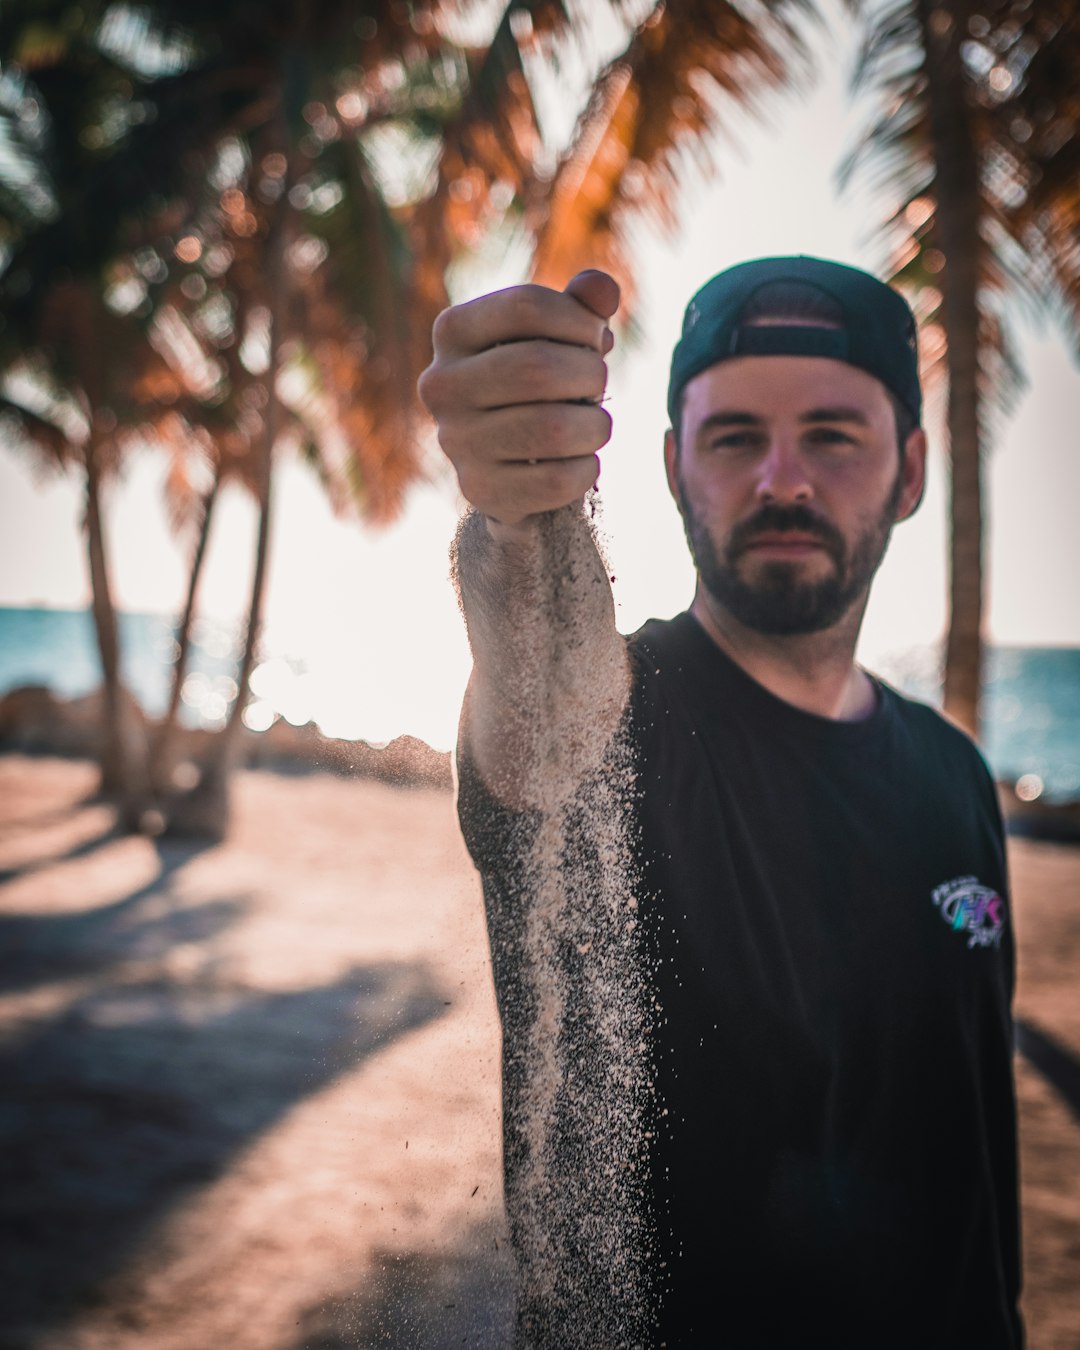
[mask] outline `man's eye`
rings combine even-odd
[[[757,434],[749,431],[731,432],[709,438],[708,444],[709,449],[734,450],[748,448],[754,446],[760,438]]]
[[[844,445],[853,446],[858,443],[853,436],[837,428],[821,427],[810,431],[807,438],[812,444],[833,446],[840,446]]]

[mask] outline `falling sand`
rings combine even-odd
[[[579,509],[566,508],[542,518],[539,546],[517,562],[510,602],[503,598],[503,652],[515,683],[522,768],[511,793],[525,809],[503,818],[506,885],[488,887],[488,919],[503,1025],[506,1200],[519,1270],[518,1345],[532,1347],[632,1347],[646,1343],[650,1318],[649,1247],[645,1203],[651,1094],[646,972],[640,943],[632,828],[635,775],[624,724],[629,682],[624,643],[613,628],[610,591],[588,520]],[[460,579],[465,553],[460,534],[456,560]]]

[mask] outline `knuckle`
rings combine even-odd
[[[442,372],[437,362],[433,362],[420,375],[417,384],[417,391],[421,401],[429,411],[433,411],[439,400],[439,391],[442,381]]]
[[[433,343],[436,351],[449,340],[456,325],[458,307],[452,306],[444,309],[438,314],[433,324],[432,331]]]
[[[560,307],[565,300],[559,293],[540,285],[530,283],[509,288],[498,295],[503,307],[501,317],[504,332],[511,332],[520,339],[539,338],[550,335],[553,329],[560,330],[565,328],[568,312]]]
[[[455,465],[459,488],[463,497],[473,506],[485,513],[499,515],[500,509],[505,507],[508,497],[505,475],[501,476],[471,462]]]
[[[581,353],[585,365],[584,369],[590,384],[590,393],[596,397],[602,397],[606,390],[608,373],[607,363],[598,352],[590,349]]]
[[[468,457],[468,447],[463,440],[454,424],[441,421],[438,424],[438,437],[441,448],[446,457],[457,467]]]
[[[455,465],[460,490],[467,500],[476,505],[478,497],[484,498],[486,483],[482,475],[478,475],[471,464],[465,463],[460,463]]]
[[[443,451],[454,467],[459,476],[464,473],[476,487],[498,477],[500,464],[499,452],[491,439],[490,428],[485,427],[482,420],[472,419],[458,419],[441,431],[440,439]]]
[[[536,326],[544,307],[544,302],[550,293],[544,288],[531,283],[509,288],[503,294],[508,314],[523,333],[531,332]]]
[[[463,380],[462,364],[435,359],[422,373],[417,384],[417,391],[422,402],[441,425],[445,420],[450,420],[467,411],[470,405],[466,396],[467,385]]]

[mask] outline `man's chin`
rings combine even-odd
[[[733,573],[743,585],[753,589],[789,586],[793,584],[819,584],[831,578],[838,579],[838,569],[832,557],[822,549],[814,547],[802,552],[783,553],[756,549],[744,551],[734,563]]]
[[[715,602],[746,628],[771,636],[799,636],[822,631],[834,625],[848,609],[848,599],[837,582],[835,568],[809,570],[789,563],[771,563],[743,574],[742,569],[731,570],[726,577],[714,575],[704,582]]]
[[[726,605],[729,613],[746,629],[771,637],[797,637],[822,632],[834,626],[842,616],[833,605],[826,607],[819,604],[794,601],[787,597],[780,599],[775,596],[759,596]]]

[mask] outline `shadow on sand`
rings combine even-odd
[[[159,868],[151,880],[123,896],[89,910],[52,914],[0,913],[0,993],[8,994],[48,981],[104,972],[135,960],[159,959],[181,944],[206,942],[243,916],[247,907],[244,897],[225,898],[195,907],[178,907],[170,893],[171,884],[180,869],[208,847],[198,842],[158,841]],[[112,828],[60,855],[0,874],[0,884],[83,857],[125,836]]]
[[[234,1156],[296,1104],[404,1033],[443,1014],[445,996],[421,963],[356,965],[328,985],[272,992],[215,976],[210,941],[245,915],[252,901],[243,893],[180,908],[168,892],[171,876],[199,850],[189,843],[161,845],[161,871],[152,883],[88,912],[56,915],[9,914],[0,918],[0,992],[9,999],[0,1042],[0,1227],[0,1345],[25,1347],[80,1307],[95,1303],[95,1291],[175,1205],[224,1173]],[[196,958],[174,978],[169,957],[178,946]]]
[[[464,1233],[452,1251],[436,1257],[417,1254],[376,1253],[376,1272],[363,1289],[310,1310],[301,1320],[295,1350],[373,1350],[377,1347],[417,1350],[492,1350],[512,1344],[514,1316],[513,1268],[509,1248],[489,1225]]]
[[[1015,1039],[1017,1048],[1032,1066],[1036,1068],[1067,1103],[1076,1119],[1080,1122],[1080,1060],[1056,1040],[1027,1020],[1017,1019],[1015,1026]]]

